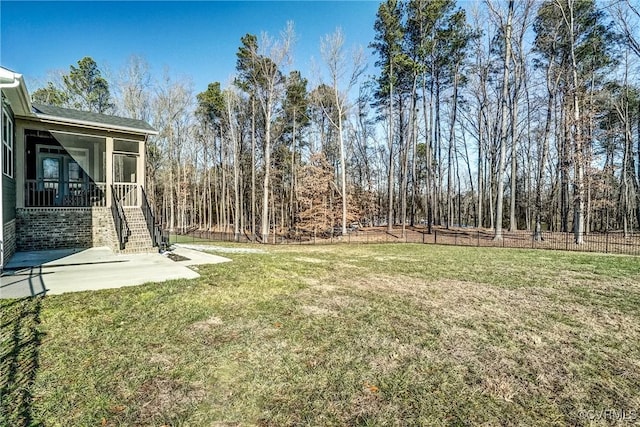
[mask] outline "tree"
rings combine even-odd
[[[295,70],[290,72],[289,76],[286,83],[286,94],[283,107],[285,118],[285,125],[284,138],[289,137],[291,146],[290,169],[289,210],[289,216],[290,224],[294,225],[297,211],[295,202],[297,178],[298,148],[302,131],[309,126],[310,121],[308,112],[309,104],[309,96],[307,90],[307,80],[301,76],[300,72]]]
[[[248,34],[241,38],[242,46],[238,49],[236,68],[240,74],[238,80],[240,85],[251,89],[262,111],[264,122],[264,139],[263,143],[264,161],[263,196],[262,201],[261,234],[262,242],[266,244],[269,232],[269,204],[272,142],[272,128],[276,115],[276,109],[284,88],[285,80],[281,71],[281,67],[286,66],[290,59],[290,49],[293,38],[293,25],[290,21],[278,41],[263,33],[260,46],[255,35]]]
[[[297,188],[297,198],[300,204],[299,225],[302,229],[307,230],[312,232],[314,236],[319,232],[324,232],[333,227],[335,220],[335,213],[332,207],[331,201],[333,197],[334,190],[332,185],[334,177],[330,166],[323,152],[312,154],[307,164],[302,167],[300,171],[300,184]]]
[[[121,71],[117,86],[118,102],[118,111],[128,117],[140,120],[149,121],[151,112],[151,80],[150,67],[147,61],[143,57],[132,55],[128,60],[125,66]]]
[[[108,82],[102,75],[95,61],[91,57],[86,57],[78,61],[78,67],[71,65],[69,73],[63,77],[63,81],[73,108],[99,113],[107,113],[113,110],[114,106],[111,99]]]
[[[197,101],[196,116],[199,120],[202,126],[202,159],[204,167],[204,193],[202,198],[203,202],[203,221],[207,224],[207,228],[211,227],[213,223],[213,214],[215,210],[218,214],[221,210],[218,205],[214,206],[214,200],[219,200],[219,183],[214,181],[216,170],[213,164],[217,153],[221,153],[223,145],[221,139],[226,128],[225,123],[229,123],[228,111],[225,98],[219,82],[215,82],[209,84],[206,90],[200,93],[196,96]],[[223,181],[222,185],[226,185]]]
[[[560,160],[562,180],[561,200],[562,210],[562,230],[568,232],[569,192],[569,166],[573,165],[573,229],[576,245],[584,242],[586,206],[585,173],[591,159],[592,118],[595,113],[594,94],[606,79],[604,71],[608,69],[614,64],[612,53],[616,38],[609,26],[604,24],[605,14],[597,8],[594,0],[547,0],[540,6],[534,27],[536,34],[536,49],[543,61],[555,61],[558,65],[558,71],[561,75],[559,82],[560,106],[563,117]]]
[[[62,107],[69,103],[69,95],[64,91],[55,86],[52,82],[48,82],[46,87],[38,89],[33,92],[31,96],[34,103],[38,103],[47,105],[58,106]]]
[[[240,234],[240,221],[241,215],[240,192],[240,167],[239,162],[240,140],[238,133],[240,127],[238,121],[239,116],[238,112],[240,99],[237,89],[230,88],[225,91],[224,96],[228,123],[229,141],[232,148],[233,176],[234,200],[234,216],[234,240],[239,242]]]
[[[349,91],[354,87],[363,71],[363,61],[362,50],[356,50],[351,58],[347,57],[344,51],[344,36],[341,29],[337,28],[333,35],[327,35],[321,42],[321,53],[329,74],[331,84],[332,104],[336,109],[335,114],[328,113],[323,104],[323,109],[328,119],[335,128],[338,138],[340,165],[342,213],[342,235],[347,235],[347,195],[345,150],[343,121],[349,109],[348,98]]]
[[[376,33],[374,42],[369,45],[379,55],[375,65],[382,68],[381,76],[377,79],[378,86],[376,96],[379,102],[379,108],[385,109],[384,99],[386,99],[387,123],[387,143],[389,159],[387,195],[388,199],[387,212],[387,230],[392,232],[394,221],[393,209],[394,175],[394,86],[397,82],[398,77],[396,64],[402,55],[402,43],[404,36],[404,28],[402,24],[403,14],[402,4],[396,0],[387,0],[379,6],[374,27]]]
[[[514,6],[514,0],[509,0],[508,7],[508,11],[505,24],[501,22],[503,30],[505,51],[503,67],[502,93],[501,102],[501,121],[500,144],[500,154],[498,168],[498,188],[496,198],[496,219],[494,231],[494,240],[502,240],[503,203],[504,199],[504,180],[508,124],[508,112],[509,76],[511,57],[511,42],[512,22]],[[502,22],[502,17],[498,17]]]
[[[186,145],[192,138],[192,90],[190,82],[180,81],[173,81],[167,73],[157,88],[157,95],[152,106],[153,112],[153,121],[160,134],[156,137],[158,144],[158,148],[163,159],[162,166],[168,175],[160,175],[162,187],[160,188],[163,204],[163,217],[167,220],[169,229],[173,230],[177,227],[186,228],[190,219],[186,214],[187,195],[189,191],[187,170],[193,166],[188,164],[186,156]]]
[[[71,65],[68,73],[61,76],[62,83],[57,85],[49,80],[45,88],[41,88],[33,92],[32,97],[33,101],[41,103],[99,113],[109,113],[113,111],[115,106],[112,101],[109,84],[102,74],[95,61],[90,57],[85,57],[77,62],[78,66]]]
[[[456,149],[456,134],[457,118],[459,98],[459,89],[463,82],[461,74],[467,54],[469,43],[475,35],[469,28],[466,19],[465,11],[460,9],[448,17],[446,26],[442,31],[442,38],[447,41],[442,47],[442,55],[448,60],[440,65],[452,81],[451,116],[450,121],[448,155],[447,166],[448,175],[447,184],[447,226],[451,223],[453,218],[452,193],[453,182],[452,178],[453,158],[453,153]]]

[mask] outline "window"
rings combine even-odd
[[[14,171],[14,161],[13,154],[14,134],[13,123],[7,113],[3,110],[2,115],[2,141],[3,173],[9,177],[13,177]]]
[[[60,178],[60,158],[42,158],[43,172],[43,178],[46,180],[54,180],[58,181]]]
[[[114,182],[125,183],[136,183],[137,160],[137,156],[128,155],[120,154],[114,154],[113,158],[114,176]]]
[[[70,160],[68,164],[68,170],[69,180],[72,181],[81,181],[82,179],[82,171],[79,164],[72,160]]]
[[[119,152],[133,153],[138,154],[139,152],[139,144],[137,141],[119,140],[115,139],[114,142],[114,151]]]

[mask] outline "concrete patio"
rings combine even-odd
[[[19,298],[44,294],[53,294],[134,286],[150,282],[159,282],[177,279],[192,279],[200,276],[189,266],[212,264],[230,261],[230,259],[196,250],[180,247],[176,247],[172,252],[180,261],[174,261],[163,254],[133,254],[129,255],[115,254],[106,246],[81,250],[75,249],[26,252],[16,253],[7,264],[0,280],[0,298]]]

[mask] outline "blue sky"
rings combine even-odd
[[[134,2],[91,2],[83,1],[61,2],[27,2],[1,0],[0,5],[0,60],[3,66],[24,74],[30,91],[45,83],[48,72],[55,70],[68,71],[69,66],[85,56],[92,56],[100,67],[115,75],[131,55],[143,56],[150,64],[154,75],[160,76],[166,66],[174,76],[192,78],[196,92],[204,90],[209,82],[220,81],[224,86],[234,72],[236,55],[242,36],[249,32],[258,35],[264,31],[274,36],[285,28],[287,21],[294,21],[296,36],[291,69],[300,69],[304,76],[312,80],[311,57],[320,60],[319,46],[321,37],[332,32],[339,26],[343,29],[347,46],[361,45],[367,54],[372,53],[367,47],[374,37],[373,26],[379,1],[209,1],[187,2],[152,1]]]

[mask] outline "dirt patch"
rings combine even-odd
[[[213,316],[209,318],[195,323],[190,326],[190,329],[194,331],[207,331],[218,326],[222,326],[224,322],[218,316]]]
[[[373,357],[369,362],[370,367],[374,372],[378,372],[385,374],[402,367],[404,362],[407,360],[414,360],[421,356],[425,351],[417,345],[406,343],[401,343],[396,340],[386,340],[380,345],[384,345],[388,350],[388,351]]]
[[[139,425],[159,425],[173,418],[177,418],[182,413],[188,412],[190,408],[194,406],[205,398],[205,393],[201,386],[192,384],[186,385],[165,377],[155,377],[143,383],[136,394],[137,398],[136,403],[139,412],[137,418]]]
[[[322,281],[316,278],[304,278],[305,282],[310,286],[311,291],[325,294],[334,292],[338,290],[338,286],[327,284],[322,283]]]
[[[307,257],[295,257],[294,260],[296,261],[310,263],[318,264],[321,263],[325,263],[328,261],[322,259]]]
[[[302,313],[309,316],[322,316],[333,315],[336,313],[335,312],[329,309],[312,305],[305,305],[301,307],[301,309]]]
[[[170,355],[163,353],[155,353],[151,355],[149,359],[149,363],[161,365],[162,366],[168,368],[174,365],[176,358]]]

